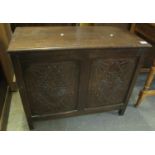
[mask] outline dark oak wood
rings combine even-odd
[[[82,114],[114,110],[119,110],[120,114],[124,114],[127,104],[129,98],[139,71],[143,54],[151,45],[147,43],[145,44],[141,44],[142,39],[124,30],[117,28],[109,27],[95,26],[93,27],[58,27],[50,28],[52,27],[45,28],[41,27],[37,28],[17,28],[15,32],[8,51],[12,58],[19,89],[26,114],[30,127],[32,127],[33,120],[37,120],[49,118],[55,118],[71,116]]]
[[[124,107],[123,105],[122,109],[119,110],[119,115],[123,115],[125,111],[127,105],[132,92],[132,90],[136,81],[138,75],[144,59],[144,54],[143,54],[139,57],[138,61],[135,71],[135,72],[133,76],[133,77],[130,82],[130,86],[128,90],[128,92],[126,96],[126,98],[124,102]],[[145,50],[144,53],[146,52]]]
[[[15,55],[13,60],[15,73],[17,79],[17,83],[19,90],[20,94],[23,104],[23,105],[25,112],[28,123],[30,129],[34,129],[33,128],[31,117],[31,114],[30,101],[29,102],[30,99],[25,91],[26,91],[23,74],[21,67],[20,61],[18,57],[18,55]]]
[[[139,42],[144,39],[142,39],[129,32],[126,31],[115,27],[97,26],[96,26],[72,27],[66,26],[68,27],[26,27],[24,28],[18,27],[13,35],[13,37],[11,41],[11,43],[8,50],[14,52],[26,51],[35,50],[41,50],[43,51],[53,49],[51,50],[66,49],[97,48],[124,48],[149,47],[150,45],[148,44],[144,45]]]

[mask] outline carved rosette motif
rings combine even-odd
[[[130,59],[128,58],[122,58],[120,59],[97,59],[92,61],[91,68],[90,79],[89,83],[88,102],[86,103],[86,107],[94,107],[99,106],[110,105],[119,104],[123,102],[129,85],[130,84],[130,80],[133,73],[136,61],[135,57]]]
[[[27,89],[27,93],[29,96],[31,109],[33,115],[48,114],[61,112],[75,110],[77,105],[77,89],[78,85],[79,69],[78,63],[77,63],[73,61],[66,61],[62,62],[42,63],[32,63],[32,64],[25,67],[24,76],[25,82]]]

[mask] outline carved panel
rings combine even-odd
[[[86,103],[86,107],[88,108],[100,106],[109,105],[119,104],[123,102],[129,85],[130,83],[131,77],[133,73],[136,61],[136,58],[120,58],[118,59],[96,59],[92,61],[91,68],[88,96],[88,102]]]
[[[24,70],[24,78],[26,86],[27,93],[29,97],[32,114],[33,115],[49,114],[75,110],[77,105],[77,93],[79,78],[79,66],[78,62],[74,61],[63,61],[59,62],[35,63],[30,64],[26,64],[23,66]]]

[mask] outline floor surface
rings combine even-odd
[[[67,118],[51,120],[43,121],[39,121],[34,123],[34,130],[39,131],[150,131],[155,130],[155,97],[149,97],[145,98],[141,105],[137,108],[136,108],[132,105],[135,103],[138,96],[139,91],[143,86],[146,79],[146,74],[141,74],[138,79],[135,86],[130,99],[128,106],[124,115],[125,116],[119,116],[117,112],[117,111],[92,114],[86,115]],[[26,120],[21,101],[20,97],[18,92],[17,92],[13,94],[13,95],[10,112],[7,130],[10,131],[25,131],[29,130]],[[155,88],[155,84],[153,87]]]

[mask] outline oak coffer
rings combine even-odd
[[[113,110],[118,110],[120,115],[123,115],[128,101],[142,62],[143,54],[151,45],[137,36],[119,28],[102,26],[82,27],[73,27],[69,26],[67,27],[33,27],[17,28],[14,33],[8,51],[10,53],[13,63],[17,81],[24,108],[28,121],[30,127],[32,127],[33,120],[48,118],[54,118],[97,112]]]

